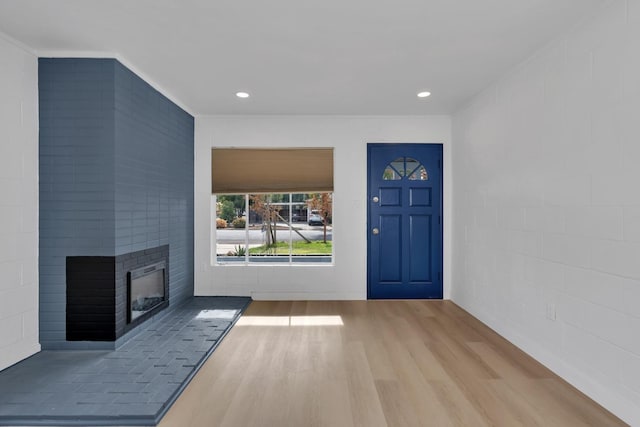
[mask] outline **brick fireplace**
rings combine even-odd
[[[38,76],[40,133],[39,138],[39,339],[44,350],[117,348],[139,324],[157,316],[158,310],[167,307],[165,312],[193,296],[194,204],[194,121],[192,117],[116,60],[104,58],[39,58]],[[161,270],[142,280],[148,288],[150,279],[163,280],[164,300],[150,311],[128,321],[127,276],[146,275],[145,270],[157,264],[165,264]],[[159,298],[158,285],[149,297],[137,293],[135,305],[142,301],[144,305]]]

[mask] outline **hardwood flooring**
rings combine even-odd
[[[450,301],[338,301],[254,302],[207,362],[161,422],[160,427],[245,426],[439,426],[621,426],[625,424]]]

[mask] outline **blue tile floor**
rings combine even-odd
[[[194,297],[188,302],[176,308],[160,319],[152,322],[115,351],[44,351],[0,372],[0,425],[21,426],[155,426],[228,331],[250,303],[250,298],[232,297]]]

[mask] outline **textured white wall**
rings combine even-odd
[[[196,232],[195,255],[195,295],[250,295],[257,299],[366,299],[366,246],[367,142],[427,142],[444,144],[444,272],[444,293],[448,299],[450,278],[450,178],[449,158],[451,122],[449,116],[397,117],[248,116],[244,117],[197,117],[195,144],[195,228]],[[215,147],[334,147],[334,266],[228,266],[211,266],[212,224],[213,213],[210,192],[211,172],[211,149]]]
[[[453,116],[454,245],[452,299],[632,425],[640,425],[640,1],[610,1],[606,7],[514,70]]]
[[[38,115],[38,70],[37,57],[17,46],[0,34],[0,230],[0,370],[5,368],[39,351],[38,334]]]

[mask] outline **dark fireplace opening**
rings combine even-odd
[[[67,283],[66,298],[66,341],[116,341],[141,323],[150,318],[160,310],[169,306],[170,296],[169,245],[160,246],[114,256],[77,256],[67,257],[66,274]]]
[[[167,294],[166,290],[167,286],[166,267],[165,261],[156,263],[132,270],[127,273],[127,323],[130,324],[138,323],[146,318],[155,311],[165,307],[167,304]]]

